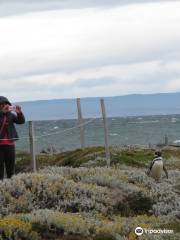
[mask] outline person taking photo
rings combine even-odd
[[[21,110],[21,108],[19,105],[13,106],[12,105],[6,97],[2,96],[0,96],[0,180],[4,180],[4,166],[6,170],[7,178],[11,178],[15,172],[15,141],[18,140],[18,135],[15,126],[15,124],[23,124],[25,123],[25,119],[24,115]]]

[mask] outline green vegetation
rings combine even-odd
[[[39,168],[47,166],[69,166],[73,167],[88,166],[105,166],[106,164],[105,156],[105,152],[103,147],[91,147],[83,149],[77,149],[73,151],[69,151],[56,154],[52,155],[48,154],[37,154],[37,164]],[[154,149],[127,148],[116,148],[110,147],[111,157],[111,165],[125,164],[125,165],[137,167],[147,167],[154,156]],[[163,157],[166,159],[166,164],[171,168],[180,168],[180,149],[166,148],[162,150]],[[22,152],[17,153],[16,170],[18,172],[29,172],[31,168],[30,165],[30,154]],[[171,163],[168,162],[169,159],[171,159]]]
[[[38,154],[37,159],[39,171],[36,173],[27,173],[30,169],[30,155],[27,153],[17,153],[17,159],[16,170],[20,173],[11,179],[0,182],[0,240],[61,240],[135,240],[140,239],[135,235],[134,231],[137,226],[148,229],[169,229],[174,230],[174,235],[150,235],[145,234],[140,238],[143,240],[176,240],[180,239],[180,223],[179,216],[180,202],[179,184],[180,174],[180,149],[163,149],[163,155],[166,159],[166,163],[169,171],[169,179],[163,178],[158,184],[152,179],[146,175],[146,168],[153,157],[154,149],[126,148],[111,148],[111,167],[106,167],[105,153],[103,147],[93,147],[51,155],[45,154]]]

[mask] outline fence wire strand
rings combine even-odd
[[[92,122],[96,120],[98,118],[93,118],[89,120],[85,122],[84,122],[81,124],[79,124],[75,126],[64,130],[51,133],[41,135],[37,136],[34,136],[35,141],[36,140],[40,138],[54,135],[58,135],[58,134],[67,132],[72,130],[77,129],[80,127],[85,126]],[[17,138],[5,139],[0,139],[1,140],[18,140],[25,139],[29,139],[29,136],[24,136],[22,137]]]
[[[38,136],[35,136],[36,140],[37,139],[48,136],[55,135],[66,132],[76,129],[78,129],[80,127],[85,126],[92,122],[96,120],[96,118],[93,118],[88,121],[81,124],[79,124],[73,127],[60,131],[59,131],[52,133],[42,135]]]

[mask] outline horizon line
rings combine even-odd
[[[49,101],[64,100],[76,100],[77,98],[84,99],[91,99],[100,98],[98,99],[105,98],[109,98],[124,97],[138,95],[144,96],[145,95],[157,95],[174,94],[180,94],[180,91],[176,92],[164,92],[148,93],[134,93],[121,95],[107,96],[98,96],[82,97],[66,98],[59,98],[43,99],[27,100],[16,101],[12,101],[13,103],[17,103],[34,102]]]

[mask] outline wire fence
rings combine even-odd
[[[107,117],[104,101],[102,98],[100,101],[101,111],[98,113],[91,110],[88,114],[88,118],[83,118],[83,113],[81,109],[81,104],[80,99],[77,99],[77,119],[65,119],[46,121],[32,121],[26,123],[25,125],[17,126],[20,137],[16,144],[17,151],[30,151],[32,158],[32,163],[36,158],[36,154],[43,153],[59,153],[64,151],[93,146],[105,146],[107,163],[109,165],[110,158],[109,151],[109,146],[119,147],[128,146],[152,146],[156,145],[160,146],[171,145],[176,145],[180,144],[180,135],[179,131],[180,125],[180,116],[173,117],[171,116],[148,116],[118,117]],[[30,130],[30,122],[33,124],[33,129]],[[74,116],[76,112],[73,112],[68,115]]]
[[[144,123],[140,121],[133,121],[138,119],[136,118],[131,119],[127,119],[119,118],[107,118],[109,133],[109,139],[110,145],[149,145],[164,144],[166,135],[168,136],[168,140],[169,144],[178,144],[178,140],[180,143],[180,134],[179,130],[180,126],[179,120],[175,123],[170,122],[171,119],[167,120],[166,122],[161,119],[159,122],[154,122],[150,123],[149,120],[144,120]],[[80,136],[78,122],[77,120],[59,120],[57,121],[49,121],[45,122],[41,121],[34,121],[35,136],[35,140],[39,146],[39,150],[41,151],[41,145],[43,149],[44,148],[48,147],[48,142],[52,145],[56,146],[57,149],[61,149],[70,150],[75,148],[80,147]],[[85,124],[84,125],[85,145],[88,146],[104,146],[104,136],[102,118],[92,118],[90,119],[84,119]],[[20,137],[19,141],[17,141],[17,147],[19,151],[24,149],[29,150],[29,136],[28,123],[24,124],[26,125],[17,126]]]

